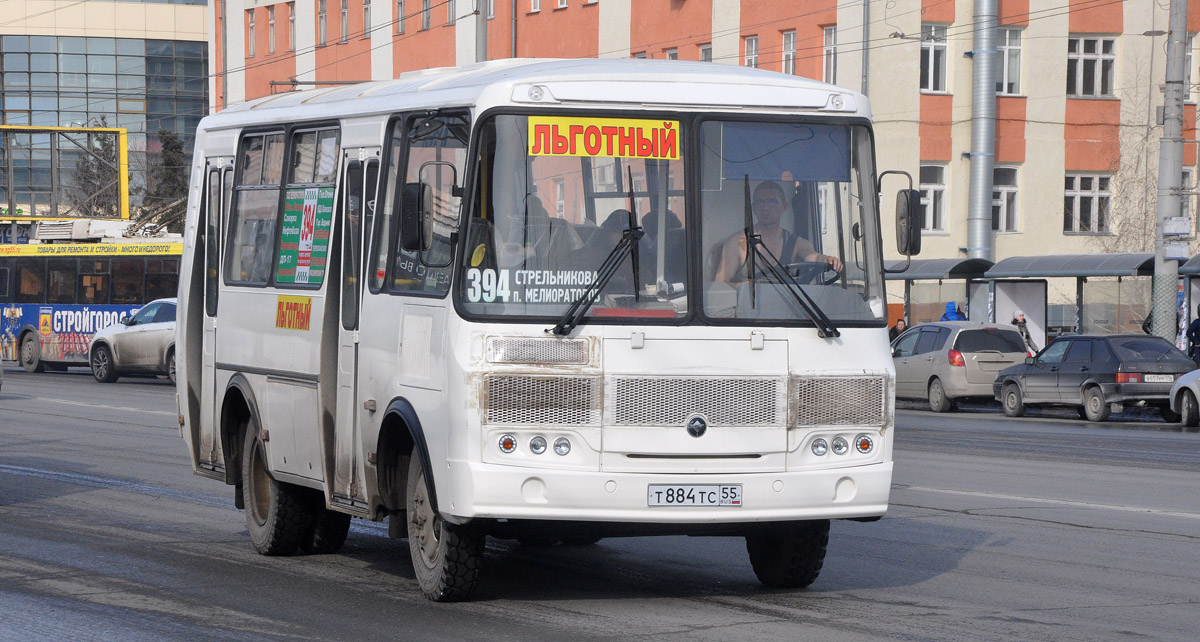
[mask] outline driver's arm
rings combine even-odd
[[[811,242],[802,236],[797,235],[794,247],[794,255],[787,260],[794,262],[798,260],[812,262],[822,262],[826,263],[835,271],[840,272],[843,268],[843,263],[835,256],[825,255],[817,252],[815,248]]]

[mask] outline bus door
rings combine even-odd
[[[206,210],[203,217],[205,245],[204,268],[204,313],[202,318],[201,399],[200,409],[211,409],[207,412],[201,412],[198,450],[198,460],[201,466],[215,471],[221,462],[221,450],[216,438],[218,422],[216,415],[219,405],[215,401],[216,389],[215,365],[216,321],[218,306],[218,289],[223,235],[232,189],[233,171],[232,158],[209,158],[206,168],[204,205]]]
[[[333,503],[363,509],[367,508],[361,477],[358,473],[360,459],[357,446],[359,442],[357,378],[358,368],[359,315],[361,310],[363,261],[363,229],[369,229],[374,213],[376,187],[379,171],[379,149],[347,149],[345,160],[341,229],[342,256],[336,414],[335,463],[333,491]]]

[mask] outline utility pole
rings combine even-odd
[[[1180,217],[1183,142],[1182,135],[1183,113],[1187,0],[1171,0],[1169,12],[1165,93],[1163,115],[1163,134],[1160,142],[1154,270],[1152,300],[1152,333],[1174,343],[1178,330],[1176,317],[1178,278],[1178,257],[1167,253],[1166,235],[1168,219]]]
[[[970,157],[970,169],[967,255],[971,258],[993,260],[991,219],[992,211],[996,110],[996,67],[997,51],[995,42],[998,19],[998,0],[974,0],[975,35],[973,48],[972,137]]]
[[[487,8],[486,6],[487,0],[476,0],[475,15],[476,25],[476,51],[475,62],[483,62],[488,60],[487,53]]]

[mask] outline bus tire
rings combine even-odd
[[[480,572],[485,540],[485,534],[472,524],[457,525],[446,522],[433,510],[420,456],[415,451],[409,459],[407,479],[407,529],[410,551],[415,577],[425,597],[436,602],[452,602],[466,600],[477,584]]]
[[[262,442],[259,438],[257,421],[252,417],[247,421],[242,458],[242,484],[247,526],[253,546],[260,554],[270,556],[282,556],[291,554],[299,547],[302,538],[313,530],[313,512],[310,499],[304,495],[304,489],[273,479],[269,473]]]
[[[45,368],[45,364],[40,360],[40,345],[36,336],[32,332],[28,332],[25,336],[21,343],[20,360],[22,367],[29,373],[37,373],[44,372]]]
[[[103,344],[99,344],[93,350],[90,362],[92,373],[94,377],[98,382],[105,383],[112,383],[116,381],[119,376],[115,368],[115,363],[110,348]]]
[[[301,541],[299,547],[302,552],[308,554],[330,554],[335,553],[341,549],[347,539],[351,521],[350,515],[321,507],[317,507],[312,529]],[[320,502],[322,498],[318,495],[315,500]]]
[[[822,568],[826,552],[830,524],[829,520],[813,520],[766,526],[746,536],[746,545],[753,570],[761,583],[772,588],[801,588],[809,586],[816,580]]]

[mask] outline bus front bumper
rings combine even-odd
[[[452,521],[487,518],[678,524],[697,523],[731,523],[877,517],[885,514],[890,491],[893,463],[889,462],[846,468],[767,473],[727,474],[665,474],[539,469],[457,461],[451,461],[445,486],[438,489],[439,511]],[[741,485],[741,501],[739,506],[649,506],[649,485],[665,485],[677,487],[692,485]]]

